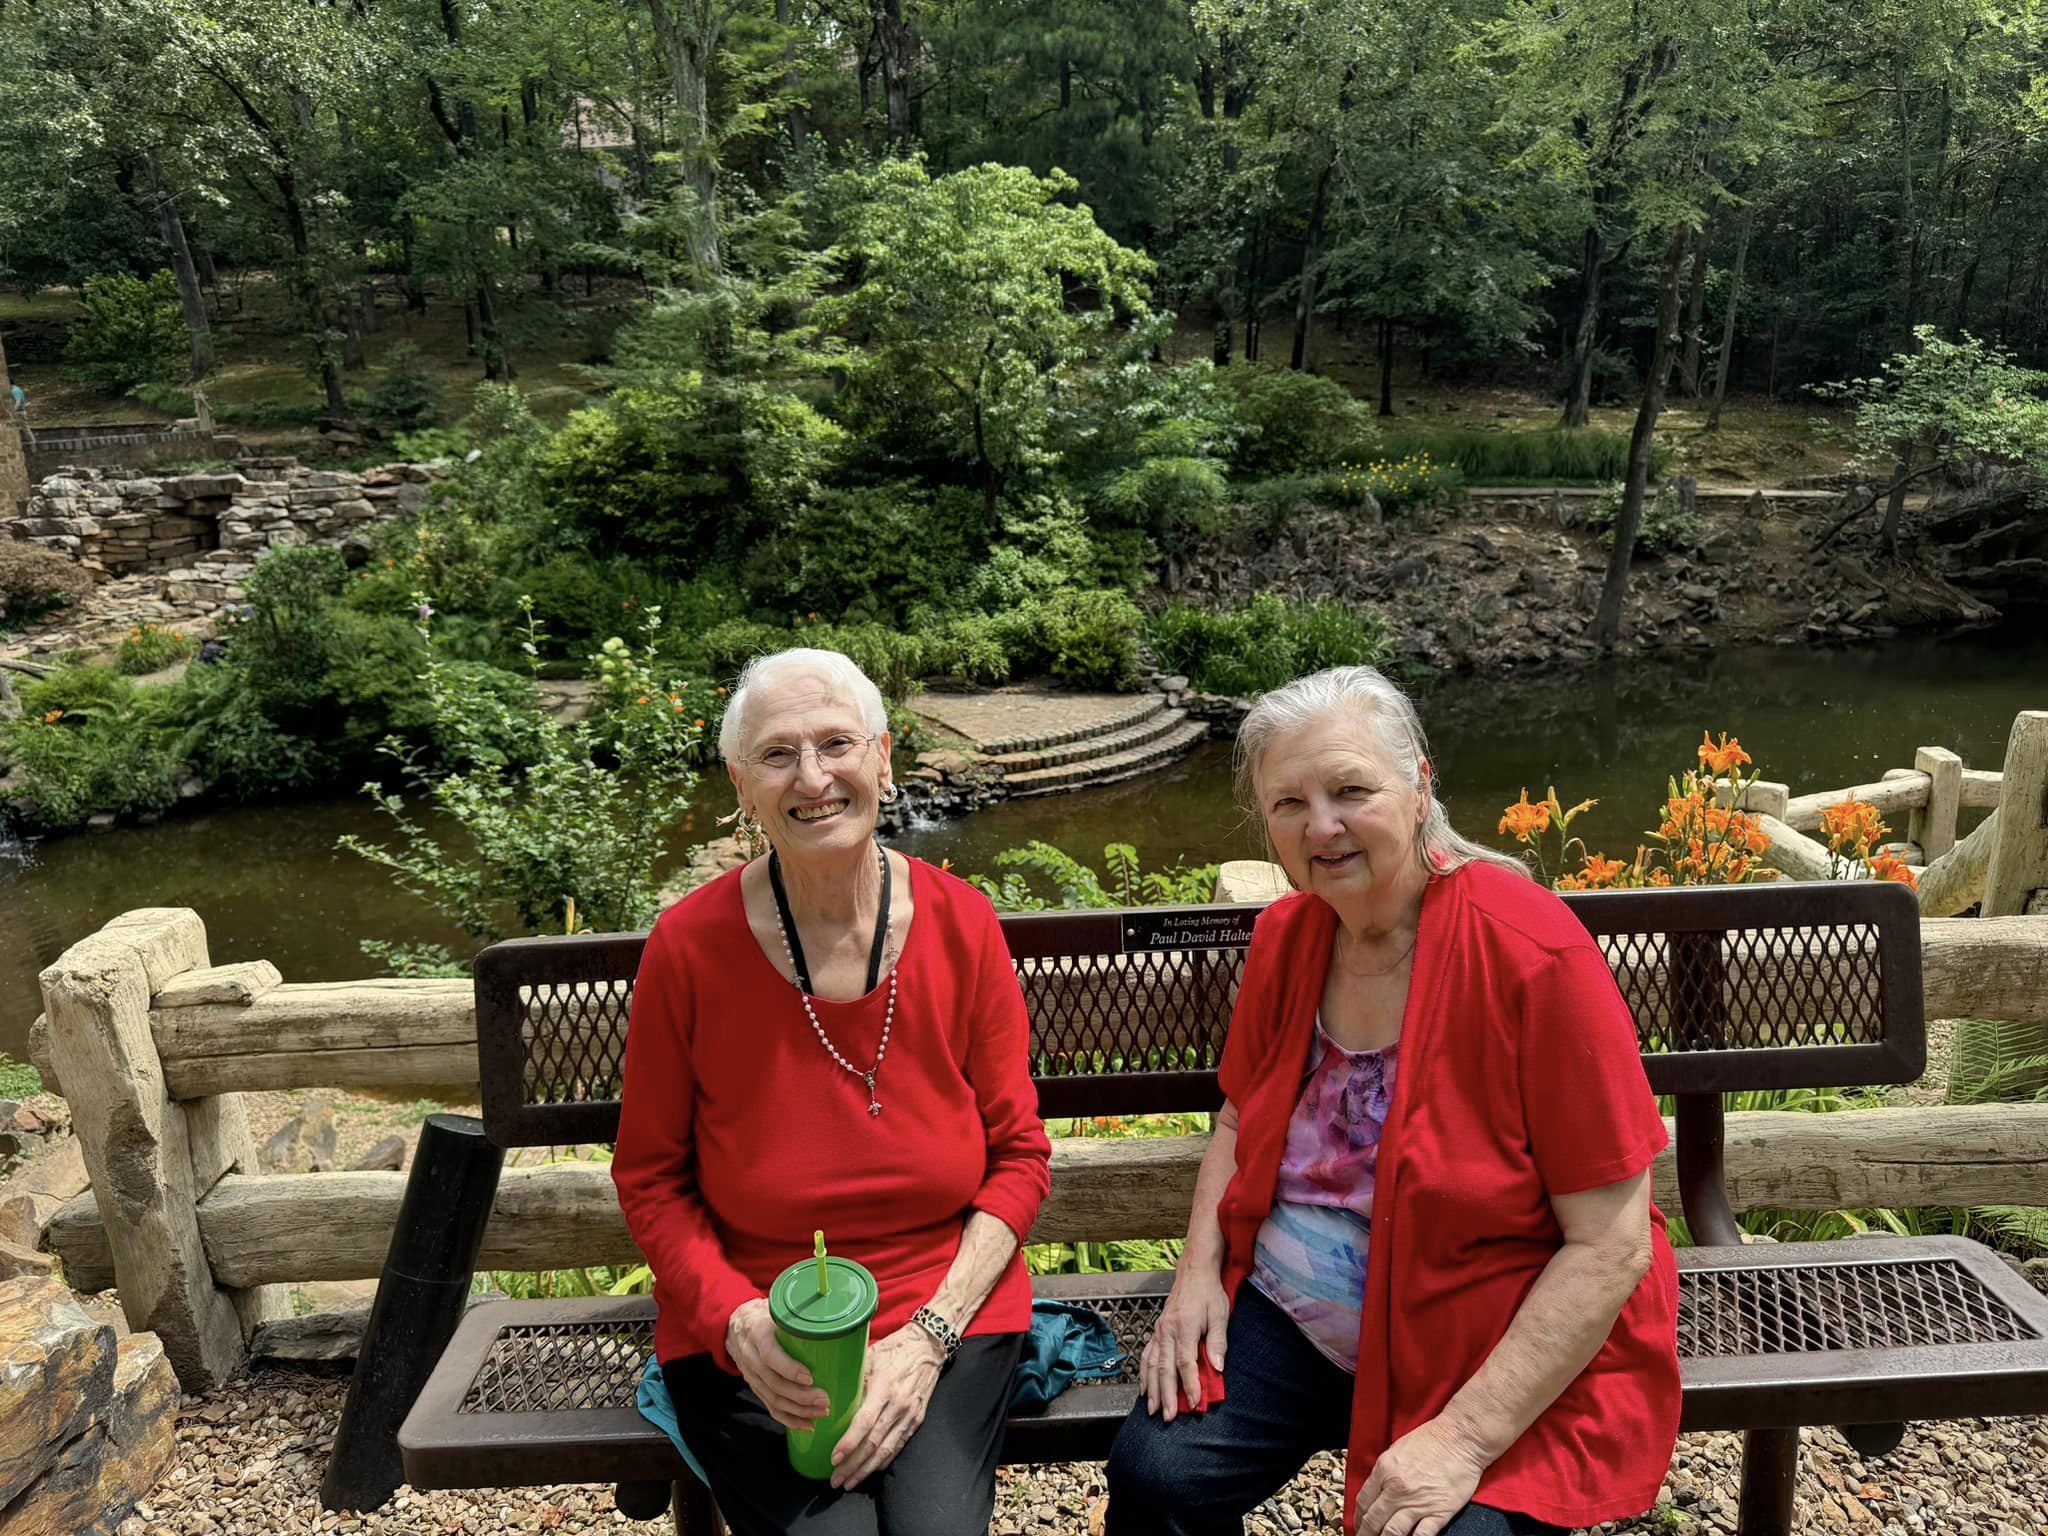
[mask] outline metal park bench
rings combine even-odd
[[[1917,907],[1904,887],[1873,882],[1576,894],[1565,899],[1605,951],[1634,1014],[1650,1084],[1677,1099],[1677,1177],[1694,1247],[1679,1251],[1683,1427],[1747,1431],[1739,1518],[1742,1536],[1789,1534],[1800,1427],[1838,1424],[1867,1456],[1896,1446],[1908,1420],[2048,1411],[2048,1304],[1986,1247],[1956,1238],[1744,1246],[1723,1188],[1723,1092],[1884,1085],[1913,1082],[1925,1066]],[[636,1415],[633,1388],[652,1346],[653,1300],[637,1298],[489,1302],[467,1314],[399,1436],[407,1479],[422,1489],[616,1481],[621,1509],[642,1519],[672,1512],[679,1532],[720,1530],[715,1510],[661,1433]],[[1003,924],[1030,1011],[1041,1112],[1049,1117],[1213,1110],[1221,1101],[1215,1075],[1255,908],[1212,907],[1008,916]],[[483,952],[475,968],[484,1123],[503,1147],[614,1140],[628,999],[643,939],[636,935],[510,941]],[[1172,1280],[1164,1273],[1039,1277],[1036,1292],[1095,1307],[1131,1354],[1117,1379],[1071,1388],[1043,1411],[1010,1418],[1003,1457],[1013,1463],[1102,1458],[1137,1394],[1135,1363]]]

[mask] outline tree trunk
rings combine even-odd
[[[786,65],[781,86],[789,101],[787,122],[793,152],[801,156],[807,146],[809,128],[807,110],[798,96],[801,79],[796,64],[796,33],[792,18],[792,0],[775,0],[775,19],[778,27],[784,30],[783,58]]]
[[[1720,347],[1716,362],[1713,402],[1705,426],[1707,432],[1718,431],[1730,373],[1738,307],[1747,248],[1753,227],[1754,213],[1745,213],[1739,226],[1737,250],[1726,301]]]
[[[511,380],[515,375],[498,327],[491,285],[487,278],[478,282],[475,292],[475,307],[482,343],[486,380]]]
[[[294,250],[293,282],[315,346],[318,369],[330,418],[347,419],[348,410],[340,373],[334,358],[329,324],[318,279],[313,270],[309,231],[297,191],[294,173],[287,167],[272,173],[285,209],[288,229]]]
[[[160,233],[170,253],[173,274],[177,283],[189,346],[188,383],[204,378],[213,366],[214,356],[204,292],[176,200],[164,181],[155,155],[150,155],[147,164]]]
[[[1908,484],[1912,475],[1916,444],[1912,438],[1900,442],[1893,483],[1888,496],[1881,532],[1882,542],[1895,560],[1900,556],[1900,536]]]
[[[1707,250],[1712,227],[1711,221],[1697,235],[1694,242],[1683,335],[1683,346],[1678,365],[1679,378],[1686,394],[1696,400],[1701,390],[1702,325],[1707,273]]]
[[[1391,391],[1393,359],[1394,321],[1390,316],[1378,320],[1379,401],[1377,414],[1383,417],[1394,416]]]
[[[1568,427],[1583,427],[1589,422],[1591,377],[1597,330],[1598,307],[1603,271],[1603,241],[1598,225],[1588,225],[1583,238],[1580,313],[1572,351],[1572,375],[1563,422]]]
[[[363,334],[358,306],[344,300],[341,305],[343,313],[344,340],[342,365],[345,371],[360,371],[364,366]]]
[[[1657,326],[1649,369],[1631,438],[1622,503],[1617,515],[1607,573],[1598,608],[1596,637],[1602,651],[1611,650],[1619,639],[1634,543],[1641,523],[1652,458],[1654,431],[1664,403],[1671,365],[1676,349],[1681,296],[1681,278],[1690,231],[1682,225],[1673,228],[1660,275]]]
[[[466,348],[466,355],[474,357],[479,354],[475,307],[472,300],[465,299],[463,306]]]
[[[916,137],[919,129],[917,101],[911,87],[916,68],[920,44],[915,30],[904,20],[902,0],[882,0],[877,22],[884,90],[888,140],[890,147],[906,144]]]
[[[695,2],[684,15],[697,24],[694,28],[680,25],[667,0],[647,0],[658,40],[669,66],[678,115],[679,158],[685,180],[696,200],[685,232],[691,261],[703,276],[716,278],[721,272],[716,194],[717,158],[709,123],[709,70],[720,43],[725,18],[722,9]]]
[[[1308,369],[1308,358],[1314,312],[1321,239],[1326,208],[1326,193],[1334,165],[1333,160],[1326,164],[1316,182],[1301,269],[1297,299],[1294,335],[1290,362],[1295,371]]]

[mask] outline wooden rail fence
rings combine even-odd
[[[288,1283],[375,1276],[385,1252],[406,1182],[404,1173],[261,1174],[239,1094],[257,1090],[474,1084],[475,1020],[467,981],[396,980],[285,984],[267,962],[211,967],[200,917],[186,908],[132,911],[70,949],[42,974],[45,1008],[32,1044],[38,1065],[69,1099],[93,1188],[58,1214],[49,1235],[72,1283],[91,1290],[117,1284],[130,1324],[158,1332],[186,1391],[221,1381],[241,1364],[249,1331],[286,1311]],[[1736,1114],[1728,1120],[1728,1189],[1736,1209],[2048,1203],[2048,1104],[1860,1111],[1842,1115]],[[1055,1144],[1053,1193],[1031,1234],[1038,1242],[1176,1235],[1183,1225],[1205,1137],[1063,1140]],[[507,1171],[494,1208],[482,1261],[491,1268],[533,1270],[635,1259],[604,1165],[587,1161]],[[1923,924],[1923,968],[1928,1015],[2048,1022],[2048,916],[1929,920]],[[1676,1201],[1669,1153],[1655,1171],[1660,1200]]]

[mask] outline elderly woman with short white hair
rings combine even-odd
[[[1030,1287],[1019,1248],[1049,1187],[1049,1147],[1028,1073],[1026,1008],[995,915],[986,897],[950,874],[882,847],[875,837],[879,805],[894,798],[887,713],[877,687],[844,655],[795,648],[750,663],[732,694],[719,741],[747,828],[766,840],[768,852],[690,894],[661,916],[649,938],[633,996],[614,1177],[628,1224],[655,1277],[657,1354],[687,1442],[735,1536],[957,1536],[986,1529],[1012,1374],[1030,1321]],[[810,1252],[819,1227],[836,1253],[863,1263],[879,1282],[863,1403],[836,1450],[830,1484],[809,1481],[790,1468],[783,1436],[827,1411],[825,1394],[777,1343],[765,1292],[778,1273]]]
[[[1345,1532],[1363,1536],[1535,1536],[1635,1515],[1653,1505],[1675,1443],[1679,1409],[1675,1260],[1650,1195],[1650,1165],[1667,1138],[1640,1061],[1634,1024],[1599,948],[1570,911],[1516,862],[1457,835],[1446,818],[1414,707],[1382,674],[1362,666],[1329,669],[1263,696],[1239,731],[1240,788],[1295,889],[1259,916],[1218,1075],[1226,1098],[1198,1176],[1188,1237],[1168,1303],[1141,1365],[1145,1393],[1120,1431],[1108,1468],[1108,1536],[1239,1536],[1243,1513],[1277,1490],[1317,1449],[1347,1445]]]

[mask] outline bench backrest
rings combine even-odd
[[[1907,888],[1885,881],[1571,893],[1563,898],[1604,950],[1634,1016],[1648,1076],[1657,1092],[1700,1096],[1754,1089],[1879,1085],[1914,1081],[1925,1065],[1917,905]],[[1010,915],[1002,920],[1032,1023],[1032,1070],[1046,1117],[1207,1110],[1221,1102],[1215,1075],[1257,906],[1205,906]],[[493,945],[478,955],[474,970],[482,1101],[488,1134],[503,1147],[615,1141],[626,1025],[644,934],[519,939]]]

